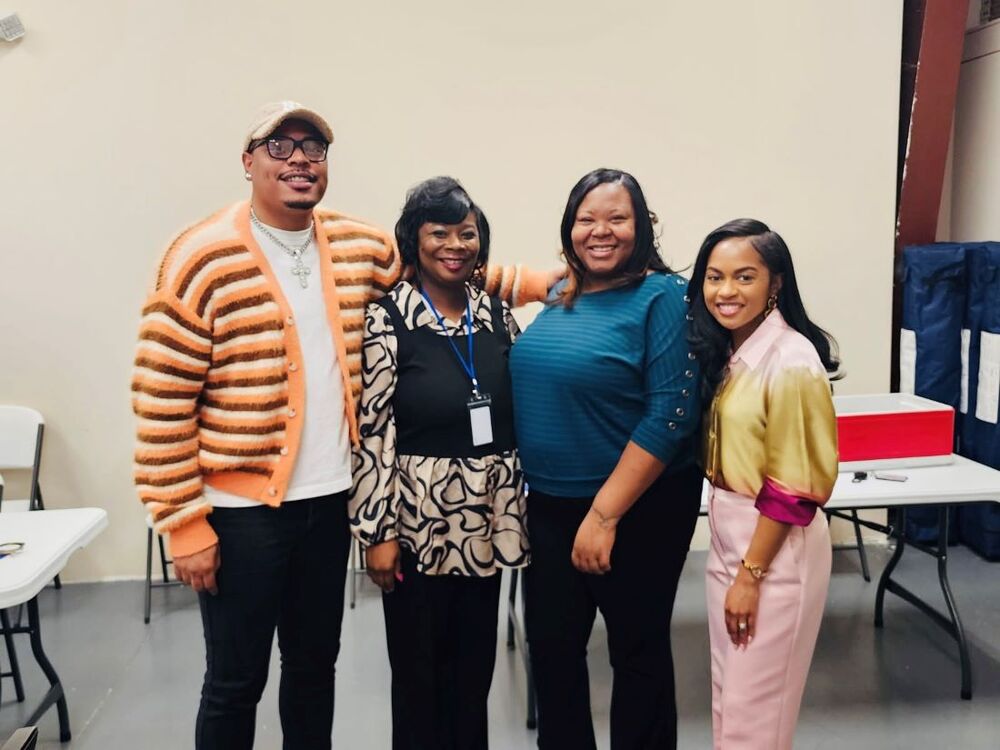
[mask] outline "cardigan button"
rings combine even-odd
[[[690,397],[690,390],[688,389],[682,389],[681,394],[682,392],[682,396],[686,398]]]
[[[674,422],[669,422],[667,427],[671,430],[676,430],[678,425]]]
[[[294,362],[290,362],[288,366],[289,371],[294,372],[298,370],[298,364]]]
[[[268,488],[268,494],[273,497],[277,495],[277,488],[273,487],[269,487],[271,488]]]
[[[288,417],[292,418],[296,417],[297,413],[296,409],[294,408],[289,408],[288,413]]]
[[[685,376],[688,378],[693,378],[694,376],[694,372],[690,369],[685,371]]]
[[[294,326],[294,320],[293,316],[289,315],[288,317],[287,315],[286,321],[285,321],[288,326]]]
[[[682,417],[685,416],[685,410],[682,408],[676,408],[675,413],[678,417]]]
[[[689,352],[687,356],[689,360],[693,361],[696,359],[696,355],[692,352]]]
[[[289,451],[288,447],[286,446],[282,446],[279,451],[280,455],[284,456],[288,455]]]

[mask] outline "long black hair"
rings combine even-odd
[[[772,278],[780,277],[782,281],[777,301],[777,308],[789,326],[803,335],[813,344],[826,370],[832,374],[831,380],[839,379],[840,361],[836,342],[831,335],[810,320],[804,307],[797,284],[791,254],[784,240],[764,223],[753,219],[735,219],[710,232],[701,245],[694,267],[689,287],[689,343],[701,366],[706,397],[711,397],[723,379],[731,351],[731,335],[711,314],[706,305],[703,291],[709,256],[718,243],[731,238],[745,238],[760,255]]]
[[[571,306],[577,297],[581,294],[586,268],[573,249],[572,231],[580,205],[590,191],[602,184],[614,183],[622,185],[629,194],[634,215],[635,235],[633,252],[621,272],[620,286],[626,286],[641,281],[649,270],[671,273],[670,269],[660,256],[657,239],[653,228],[657,216],[649,210],[642,189],[633,175],[618,169],[598,168],[584,175],[572,189],[569,195],[562,219],[560,233],[563,254],[569,268],[571,282],[559,300],[566,306]]]
[[[409,265],[418,271],[419,231],[424,223],[437,223],[449,225],[462,223],[470,212],[475,216],[479,235],[480,247],[472,280],[482,286],[482,270],[486,267],[489,255],[490,237],[490,227],[484,212],[472,200],[468,193],[456,179],[444,175],[425,180],[409,190],[400,217],[395,226],[395,236],[403,266]]]

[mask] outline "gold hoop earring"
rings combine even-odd
[[[775,310],[777,306],[777,296],[778,295],[774,294],[769,297],[767,301],[765,313],[764,312],[765,317]]]

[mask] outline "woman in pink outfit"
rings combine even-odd
[[[759,221],[740,218],[711,232],[701,246],[690,285],[691,347],[701,364],[709,406],[704,426],[704,467],[712,488],[709,509],[711,541],[706,580],[712,663],[714,747],[726,750],[782,750],[791,748],[802,696],[822,616],[830,576],[831,546],[825,515],[816,511],[830,496],[838,469],[836,425],[829,380],[839,367],[832,338],[808,319],[798,291],[791,256],[782,238]]]

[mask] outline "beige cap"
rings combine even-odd
[[[316,112],[297,102],[285,100],[266,104],[262,106],[253,119],[251,127],[243,143],[244,152],[253,141],[268,137],[285,121],[291,119],[296,119],[304,121],[314,126],[318,131],[329,143],[333,143],[333,133],[328,123]]]

